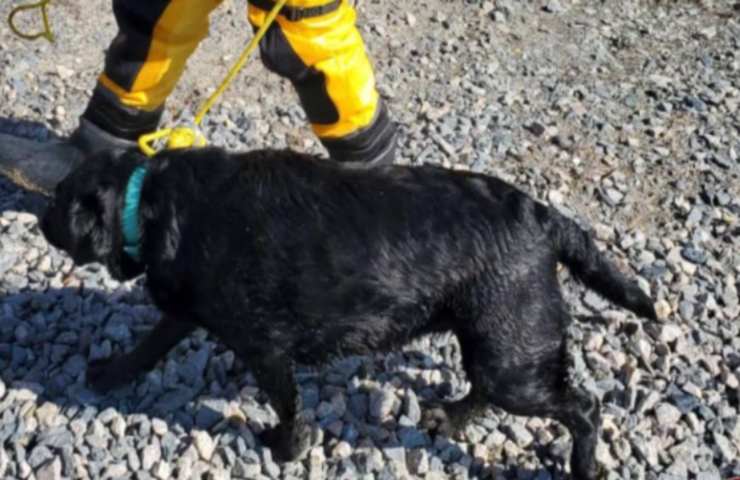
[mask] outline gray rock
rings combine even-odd
[[[665,324],[660,327],[659,339],[662,343],[667,344],[674,342],[677,339],[683,334],[682,330],[679,325],[671,324]]]
[[[104,436],[95,434],[85,435],[85,442],[89,445],[94,449],[103,450],[108,448],[108,439]]]
[[[167,462],[163,461],[158,461],[152,471],[155,478],[162,480],[168,480],[171,478],[171,474],[172,468]]]
[[[88,358],[90,362],[91,361],[101,360],[109,358],[112,354],[112,347],[110,341],[106,339],[102,343],[98,344],[91,344]]]
[[[389,462],[396,465],[404,470],[406,469],[406,453],[404,449],[400,447],[383,447],[383,453]]]
[[[217,423],[224,419],[224,413],[229,404],[224,400],[218,400],[210,399],[203,402],[196,414],[195,421],[197,427],[204,430],[208,430]]]
[[[10,461],[7,453],[6,453],[4,448],[3,448],[1,449],[0,450],[0,477],[4,477],[8,468]]]
[[[590,290],[585,293],[583,300],[584,304],[588,307],[595,311],[599,312],[604,310],[609,307],[609,303],[601,297],[601,296]]]
[[[249,422],[251,423],[255,423],[262,427],[271,423],[272,418],[269,412],[259,405],[255,404],[245,404],[242,408],[246,415]]]
[[[180,409],[192,399],[195,393],[192,389],[182,387],[166,393],[155,404],[153,410],[157,412],[165,413],[174,411]]]
[[[354,418],[362,420],[366,417],[368,410],[368,406],[369,400],[367,395],[363,393],[357,393],[350,396],[348,404],[348,409],[352,414]]]
[[[425,449],[417,448],[409,451],[407,455],[408,463],[411,473],[422,476],[430,471],[429,462],[429,454]]]
[[[671,428],[675,427],[681,418],[682,415],[680,410],[673,405],[668,403],[661,403],[655,407],[655,413],[659,425],[665,428]]]
[[[301,393],[302,401],[302,405],[304,409],[313,409],[317,408],[320,400],[319,389],[317,385],[313,384],[303,386]]]
[[[308,469],[309,471],[308,480],[322,480],[325,476],[326,465],[325,462],[325,456],[322,447],[314,447],[309,451]]]
[[[413,390],[407,389],[405,393],[404,399],[403,410],[404,414],[414,426],[421,420],[421,408],[417,397]]]
[[[141,460],[142,468],[147,471],[151,470],[158,461],[162,459],[160,444],[158,440],[154,437],[153,441],[144,447],[141,452]]]
[[[394,404],[397,400],[397,398],[393,392],[385,389],[376,389],[370,394],[369,405],[369,413],[371,417],[377,420],[384,420],[392,415]]]
[[[646,439],[640,436],[631,437],[631,444],[635,451],[649,466],[654,467],[658,465],[658,452],[657,447],[654,442],[646,440]]]
[[[129,327],[127,326],[119,316],[114,315],[110,322],[106,326],[104,330],[104,335],[113,342],[125,344],[130,342],[132,337]]]
[[[526,427],[517,423],[508,426],[508,431],[518,445],[522,447],[526,447],[530,445],[534,440],[533,436]]]
[[[425,446],[429,443],[427,436],[416,428],[412,427],[403,427],[398,430],[398,436],[404,448],[408,449],[412,449]]]
[[[178,366],[178,373],[181,379],[186,382],[189,383],[203,378],[210,354],[209,348],[201,348],[193,354],[189,355],[184,363]]]
[[[55,449],[59,449],[64,446],[72,444],[74,442],[74,438],[71,432],[64,426],[61,426],[43,431],[38,435],[37,440],[38,444],[46,446]]]
[[[707,254],[702,250],[694,246],[687,246],[681,250],[681,255],[688,261],[695,264],[704,264],[707,260]]]
[[[566,8],[562,4],[560,0],[544,0],[542,8],[545,11],[549,13],[562,13],[566,11]]]
[[[280,477],[280,468],[273,460],[271,451],[268,449],[262,449],[262,468],[265,474],[271,478],[276,479]]]
[[[193,444],[196,448],[201,458],[206,461],[209,461],[213,455],[215,449],[215,445],[212,438],[207,432],[201,431],[194,431],[192,434]]]
[[[103,477],[109,479],[115,479],[123,477],[127,472],[127,468],[126,464],[122,463],[119,463],[106,466],[103,472]]]
[[[53,453],[44,445],[38,445],[31,451],[26,460],[33,469],[37,469],[38,467],[54,457]]]
[[[257,478],[257,476],[262,472],[262,467],[260,463],[246,463],[239,459],[237,459],[233,469],[232,470],[232,475],[238,478],[249,479]]]
[[[35,474],[36,480],[61,480],[61,460],[57,457],[53,458],[55,459],[49,461],[45,464],[36,470]],[[20,476],[23,478],[23,475]]]
[[[738,458],[737,454],[737,450],[730,440],[725,436],[715,431],[713,434],[713,438],[724,460],[728,465]]]
[[[713,471],[706,471],[700,472],[696,474],[696,480],[721,480],[721,476],[719,472],[715,470],[711,470]]]

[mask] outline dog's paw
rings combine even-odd
[[[463,400],[450,403],[432,404],[425,408],[422,415],[422,427],[428,430],[447,437],[460,439],[467,424],[473,412],[470,402]]]
[[[259,436],[263,444],[271,449],[273,459],[274,459],[280,462],[287,462],[295,460],[292,450],[292,437],[291,432],[287,431],[280,424],[275,427],[263,431]]]
[[[260,434],[260,438],[265,446],[269,447],[272,453],[273,458],[279,462],[290,462],[298,460],[305,455],[312,445],[312,436],[310,431],[303,428],[286,428],[280,425],[264,431]]]
[[[572,476],[574,480],[600,480],[606,478],[608,473],[607,469],[597,463],[594,458],[586,460],[578,458],[572,457],[571,462],[571,466]]]
[[[110,359],[106,360],[101,360],[88,363],[86,375],[86,383],[97,392],[104,393],[123,386],[129,383],[133,380],[129,374],[125,365],[115,359]]]
[[[423,410],[421,422],[422,427],[427,430],[446,437],[453,437],[457,431],[455,423],[449,416],[444,405],[437,405]]]

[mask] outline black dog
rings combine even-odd
[[[571,221],[497,178],[433,167],[385,167],[374,170],[352,169],[290,151],[259,151],[232,156],[215,148],[162,153],[150,162],[138,153],[106,154],[89,160],[59,185],[41,226],[50,243],[69,252],[78,264],[100,260],[118,280],[146,274],[152,297],[164,314],[160,324],[130,353],[89,367],[88,380],[100,390],[122,385],[152,366],[195,327],[203,327],[223,341],[247,362],[278,412],[281,423],[262,437],[281,459],[296,458],[308,448],[305,428],[294,425],[296,394],[292,364],[316,365],[341,354],[361,354],[398,347],[419,335],[452,330],[460,340],[465,371],[472,385],[469,396],[445,409],[456,419],[481,405],[497,405],[515,414],[552,417],[564,423],[575,438],[570,468],[577,479],[596,477],[595,449],[600,419],[598,399],[568,385],[564,334],[570,319],[556,276],[556,263],[563,262],[580,280],[614,302],[644,317],[656,318],[651,300],[601,255],[588,234]]]

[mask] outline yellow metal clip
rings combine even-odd
[[[193,147],[201,147],[207,144],[205,136],[197,130],[187,127],[177,127],[158,130],[152,133],[143,135],[139,137],[138,144],[142,152],[146,155],[150,157],[154,156],[157,152],[154,143],[158,140],[167,138],[166,149],[177,149]]]
[[[22,38],[28,40],[35,40],[39,38],[44,38],[50,42],[54,42],[54,37],[50,27],[47,12],[47,7],[51,0],[40,0],[38,2],[13,8],[10,13],[7,20],[9,26],[13,33]],[[34,34],[25,33],[16,27],[15,22],[15,16],[21,12],[40,8],[43,21],[44,31]]]

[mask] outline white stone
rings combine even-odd
[[[36,417],[38,420],[40,425],[46,427],[55,426],[59,411],[59,407],[55,404],[51,402],[44,402],[36,411]]]
[[[166,422],[160,419],[156,418],[151,420],[152,431],[160,437],[164,435],[168,432],[168,427]]]
[[[141,456],[142,466],[144,470],[149,471],[153,467],[155,463],[161,459],[161,449],[158,441],[155,437],[154,442],[147,445],[142,451]]]
[[[106,467],[103,473],[103,478],[108,479],[116,479],[124,476],[127,472],[127,467],[125,463],[116,463],[118,464],[113,464]]]
[[[345,441],[340,441],[334,448],[332,451],[332,457],[343,459],[349,457],[352,452],[352,448],[350,444]]]
[[[157,478],[161,480],[166,480],[170,479],[171,475],[171,468],[168,463],[163,461],[158,461],[152,473]]]
[[[193,442],[201,458],[206,461],[210,460],[213,454],[215,449],[215,445],[213,440],[210,435],[206,432],[198,430],[192,433]]]
[[[677,339],[683,334],[682,330],[679,325],[673,324],[666,324],[661,327],[659,336],[659,340],[663,343],[671,343]]]
[[[682,415],[679,409],[672,405],[668,403],[662,403],[655,407],[655,412],[657,420],[660,425],[664,427],[673,427],[680,420]]]

